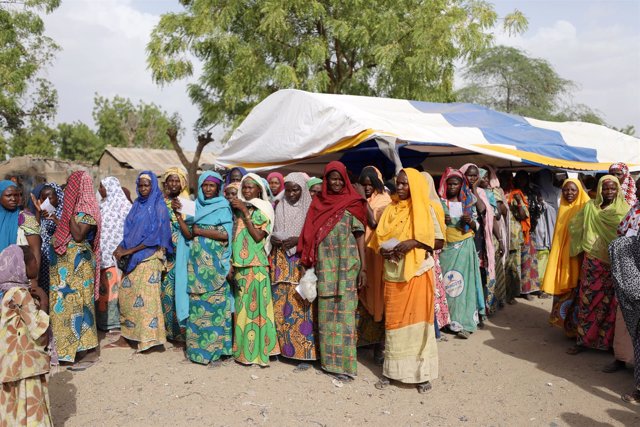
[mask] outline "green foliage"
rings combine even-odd
[[[202,72],[196,82],[189,85],[188,94],[201,111],[197,127],[201,129],[219,123],[233,128],[246,116],[252,107],[273,92],[287,87],[319,92],[394,97],[445,102],[453,100],[453,81],[454,61],[474,57],[492,43],[492,36],[488,31],[499,18],[489,2],[480,0],[183,0],[184,12],[164,14],[153,31],[148,46],[148,65],[156,82],[163,85],[194,75],[193,57],[202,62]],[[526,18],[518,11],[504,19],[505,28],[518,32],[526,27]]]
[[[34,120],[34,128],[41,128],[42,122],[50,118],[55,114],[57,103],[57,93],[46,79],[38,78],[38,72],[50,63],[58,47],[52,40],[44,35],[44,24],[41,17],[41,13],[49,13],[59,6],[61,0],[2,0],[0,4],[0,132],[5,140],[11,138],[8,134],[13,134],[19,139],[24,137],[24,128],[31,126],[29,122]]]
[[[49,127],[46,123],[39,121],[31,121],[29,127],[19,129],[12,134],[9,145],[10,145],[9,154],[13,157],[27,155],[27,154],[42,157],[55,157],[56,148],[54,144],[54,140],[56,135],[56,130]]]
[[[464,76],[470,83],[456,93],[459,101],[481,104],[497,110],[543,120],[560,121],[582,121],[600,124],[605,124],[597,112],[582,104],[574,105],[568,101],[575,86],[573,82],[560,77],[548,61],[538,58],[531,58],[524,52],[516,48],[503,46],[496,46],[486,50],[470,63],[465,72]]]
[[[97,134],[104,146],[109,145],[120,147],[171,148],[171,144],[166,133],[167,129],[176,125],[180,118],[175,115],[171,117],[154,103],[148,104],[140,100],[136,106],[131,100],[118,96],[110,99],[96,95],[94,101],[93,117],[97,128]]]
[[[57,148],[57,156],[64,159],[89,162],[93,163],[97,161],[105,148],[105,144],[88,125],[81,122],[76,122],[72,123],[62,123],[58,125],[57,132],[55,139],[55,144]]]

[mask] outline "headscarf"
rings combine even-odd
[[[392,202],[391,198],[384,188],[383,178],[381,173],[375,166],[368,166],[363,169],[359,178],[360,184],[365,178],[369,178],[374,188],[374,193],[366,200],[372,210],[377,221],[381,217],[383,210]],[[366,241],[370,240],[372,230],[367,226],[366,235]]]
[[[301,189],[301,195],[299,200],[294,204],[290,204],[285,197],[275,208],[275,218],[273,232],[278,233],[285,238],[295,237],[299,237],[302,231],[305,221],[312,199],[309,191],[306,186],[306,178],[304,173],[299,172],[295,172],[287,175],[284,179],[284,183],[291,183],[299,185]],[[297,252],[297,248],[295,247],[288,250],[287,253],[290,257]]]
[[[227,247],[214,267],[220,268],[220,276],[226,278],[230,268],[231,245],[233,222],[233,214],[229,203],[222,195],[222,177],[215,171],[204,171],[200,176],[198,182],[198,197],[196,201],[196,211],[195,218],[188,217],[187,223],[202,226],[222,226],[228,235]],[[176,276],[175,283],[176,309],[177,317],[180,322],[184,321],[189,315],[188,272],[188,265],[191,242],[187,241],[180,232],[178,239],[175,268]],[[206,200],[202,187],[205,181],[212,180],[218,184],[218,195]]]
[[[530,243],[531,223],[531,217],[529,214],[527,217],[519,221],[522,229],[524,239],[524,243],[528,245]],[[510,208],[515,199],[515,195],[520,195],[521,198],[528,210],[529,206],[529,202],[528,198],[521,190],[514,188],[509,193],[507,197],[507,203]]]
[[[369,246],[376,251],[379,251],[382,244],[394,237],[401,242],[410,239],[414,239],[433,248],[435,240],[434,226],[431,213],[431,202],[428,195],[429,191],[426,180],[417,170],[410,168],[402,169],[407,176],[410,190],[410,197],[406,200],[395,200],[384,210]],[[426,250],[417,248],[405,253],[403,278],[406,283],[418,272],[427,256]]]
[[[589,201],[579,213],[570,221],[571,251],[571,256],[575,256],[582,252],[586,253],[604,262],[609,263],[608,246],[616,238],[618,225],[628,212],[629,206],[625,200],[618,179],[612,175],[604,175],[598,183],[596,199]],[[616,197],[612,203],[604,209],[600,207],[603,201],[602,188],[605,181],[612,181],[617,185],[618,189]]]
[[[621,237],[614,240],[609,247],[609,252],[611,260],[611,273],[615,283],[614,287],[617,299],[621,309],[625,323],[630,334],[633,339],[637,340],[640,333],[640,240],[637,235],[632,237]]]
[[[476,199],[469,187],[467,179],[461,171],[448,167],[441,178],[439,192],[441,198],[447,201],[447,180],[453,177],[459,178],[462,182],[460,192],[458,195],[458,201],[462,203],[463,213],[470,216],[473,214],[473,207],[476,203]],[[470,227],[468,224],[464,224],[464,231],[465,233],[469,231]]]
[[[32,190],[30,194],[32,195],[38,200],[40,196],[41,192],[45,186],[45,185],[46,184],[43,183],[39,184]],[[36,214],[36,210],[35,206],[31,197],[28,197],[26,202],[27,202],[26,206],[28,211],[35,215]]]
[[[634,230],[640,234],[640,200],[634,205],[632,206],[627,214],[620,224],[618,228],[618,235],[622,236],[626,235],[629,230]]]
[[[616,169],[622,171],[624,175],[623,179],[621,183],[621,190],[627,203],[631,206],[635,204],[637,200],[636,191],[636,187],[635,182],[629,172],[628,166],[625,163],[620,162],[610,165],[609,171]]]
[[[274,195],[275,196],[279,195],[284,189],[284,175],[278,172],[271,172],[266,178],[268,183],[270,182],[272,178],[277,178],[280,184],[279,188]]]
[[[6,210],[0,203],[0,252],[10,245],[15,244],[17,240],[18,224],[20,211],[18,207],[14,210]],[[0,197],[9,188],[18,186],[12,181],[8,180],[0,181]]]
[[[306,184],[308,190],[309,190],[314,186],[320,184],[322,184],[323,180],[321,178],[315,177],[313,177],[309,179]]]
[[[231,182],[231,176],[234,171],[237,170],[242,173],[243,178],[246,174],[247,176],[247,171],[245,168],[239,167],[234,167],[228,172],[225,178],[225,187],[229,185]]]
[[[42,218],[41,221],[41,254],[42,252],[38,280],[40,285],[46,292],[49,288],[50,282],[49,272],[50,264],[49,256],[50,258],[51,241],[56,229],[56,224],[53,220]],[[55,212],[55,216],[58,220],[61,218],[62,214],[64,199],[64,192],[60,186],[52,182],[46,184],[43,188],[43,190],[48,187],[53,189],[58,199],[58,205]]]
[[[553,176],[552,172],[548,169],[543,169],[536,173],[533,177],[535,183],[544,201],[553,207],[557,212],[559,204],[559,199],[561,190],[553,185]]]
[[[70,223],[78,213],[83,213],[92,217],[96,222],[96,232],[92,246],[96,261],[94,289],[95,297],[97,300],[100,281],[101,255],[100,241],[101,239],[101,218],[99,205],[96,199],[92,180],[88,173],[84,171],[75,171],[69,177],[64,192],[64,200],[62,212],[60,220],[53,237],[53,245],[54,250],[58,255],[62,255],[66,253],[68,245],[72,238],[70,230]]]
[[[313,199],[297,246],[301,252],[301,262],[304,266],[311,267],[315,266],[317,259],[317,250],[318,246],[342,218],[345,212],[348,211],[365,226],[367,211],[365,199],[360,196],[350,182],[347,170],[344,164],[338,161],[332,161],[325,166],[323,176],[322,191]],[[334,171],[339,172],[345,184],[340,194],[330,194],[328,190],[328,183],[327,176]]]
[[[163,181],[165,181],[172,175],[176,175],[180,180],[182,190],[178,196],[183,198],[188,199],[190,195],[188,180],[187,176],[185,172],[182,168],[176,167],[171,167],[164,172],[163,177]]]
[[[542,284],[542,290],[547,293],[553,295],[560,295],[565,293],[577,286],[580,274],[580,263],[578,258],[570,256],[570,239],[569,224],[572,218],[583,209],[584,205],[591,199],[585,191],[579,180],[574,178],[569,178],[564,181],[562,185],[563,189],[569,183],[573,183],[578,189],[578,193],[575,200],[571,203],[567,202],[564,197],[561,197],[552,243],[547,265]]]
[[[239,199],[252,205],[263,213],[268,218],[268,225],[266,230],[267,234],[264,247],[268,256],[270,254],[272,246],[271,247],[270,236],[272,232],[274,224],[274,211],[268,195],[268,186],[265,186],[264,180],[259,176],[253,173],[247,173],[243,178],[240,184],[240,189],[245,180],[249,179],[255,182],[261,189],[261,198],[255,198],[250,200],[246,200],[243,195],[241,189],[238,193],[238,197]]]
[[[24,258],[24,253],[22,248],[15,244],[13,244],[8,246],[0,252],[0,291],[6,291],[11,288],[16,286],[25,287],[29,287],[29,280],[26,274],[26,268]]]
[[[493,166],[489,165],[484,165],[483,168],[487,170],[489,174],[489,182],[490,188],[500,188],[500,184],[496,169]]]
[[[435,187],[435,183],[432,175],[425,171],[421,172],[421,174],[425,179],[427,183],[428,192],[428,196],[431,203],[431,207],[434,209],[440,228],[441,233],[444,235],[446,234],[446,230],[445,213],[441,203],[441,200],[439,196]]]
[[[489,279],[495,279],[496,275],[495,268],[495,247],[493,241],[493,234],[495,213],[497,208],[497,203],[492,190],[482,188],[478,185],[477,189],[478,197],[485,205],[485,215],[483,223],[484,239],[486,255],[486,266]],[[482,179],[488,175],[488,171],[486,169],[478,168],[479,179]]]
[[[103,254],[103,263],[101,267],[103,269],[115,266],[116,262],[113,253],[123,239],[124,227],[125,221],[132,206],[122,189],[119,180],[115,177],[111,176],[103,179],[101,182],[106,191],[106,197],[100,203],[100,210],[102,217],[102,226],[101,247]]]
[[[143,171],[136,180],[136,190],[138,197],[132,206],[125,221],[123,239],[121,246],[125,249],[130,249],[144,244],[144,249],[136,252],[132,255],[124,271],[126,275],[134,270],[137,265],[152,255],[160,248],[164,248],[167,253],[172,254],[174,250],[172,241],[169,212],[165,203],[163,193],[159,187],[156,175],[150,171]],[[138,187],[139,181],[145,175],[149,176],[151,183],[151,191],[147,197],[141,197]]]
[[[467,163],[460,167],[459,170],[465,177],[466,179],[466,172],[469,168],[474,167],[479,170],[479,168],[476,164],[472,163]]]

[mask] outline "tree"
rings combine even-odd
[[[40,13],[49,13],[59,6],[61,0],[1,0],[0,5],[0,132],[5,140],[11,139],[10,134],[15,134],[19,139],[24,137],[24,128],[29,126],[31,120],[36,128],[41,128],[42,123],[54,116],[57,106],[57,94],[50,82],[38,76],[39,71],[49,64],[58,48],[51,38],[44,36],[44,25]],[[20,151],[19,146],[14,149]]]
[[[8,141],[9,149],[9,154],[13,157],[27,155],[50,158],[55,157],[56,149],[54,142],[56,135],[56,130],[51,128],[45,122],[32,120],[29,124],[29,127],[22,127],[14,131],[11,135]]]
[[[586,121],[602,125],[604,121],[597,112],[582,104],[575,105],[570,102],[570,96],[576,85],[571,81],[560,77],[549,62],[540,58],[531,58],[524,52],[516,48],[504,46],[496,46],[488,49],[471,61],[464,74],[464,78],[469,81],[468,85],[457,92],[458,101],[477,103],[501,111],[539,119],[560,121],[573,120]]]
[[[130,99],[115,96],[112,100],[95,94],[94,101],[93,117],[97,128],[97,136],[103,141],[104,145],[109,145],[120,147],[165,148],[171,148],[171,143],[166,133],[167,129],[175,127],[180,118],[175,114],[171,116],[153,103],[148,104],[140,100],[136,106]]]
[[[178,130],[175,126],[167,130],[167,135],[182,164],[186,169],[188,174],[189,188],[193,189],[198,187],[198,178],[197,173],[202,152],[207,145],[213,141],[211,132],[203,133],[198,136],[198,143],[193,157],[190,161],[186,156],[178,141]]]
[[[72,123],[62,123],[58,125],[55,140],[55,145],[57,149],[57,156],[63,159],[78,161],[85,161],[93,163],[97,161],[105,148],[105,142],[97,136],[95,132],[88,126],[81,122],[76,122]]]
[[[148,54],[147,62],[155,82],[162,85],[194,76],[193,56],[202,62],[202,72],[196,83],[189,84],[188,93],[201,111],[196,127],[201,130],[217,124],[234,127],[246,116],[253,106],[270,94],[282,88],[295,88],[318,92],[382,96],[435,101],[449,101],[453,99],[453,81],[454,61],[474,57],[492,43],[492,36],[488,31],[499,19],[492,5],[482,0],[358,0],[352,1],[330,0],[180,0],[186,10],[179,13],[164,14],[153,31],[147,48]],[[527,21],[519,11],[504,18],[504,26],[513,32],[526,29]]]

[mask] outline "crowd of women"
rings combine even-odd
[[[180,168],[169,169],[159,178],[149,170],[138,175],[135,202],[115,177],[102,178],[97,193],[89,173],[73,172],[63,187],[53,183],[41,184],[26,198],[14,181],[0,181],[0,341],[8,343],[0,351],[0,409],[14,420],[50,421],[46,375],[50,364],[66,365],[71,372],[87,369],[98,360],[98,328],[114,338],[103,349],[132,348],[141,353],[171,342],[191,361],[214,368],[232,361],[247,365],[267,366],[278,356],[296,361],[295,372],[308,370],[315,361],[338,381],[351,381],[357,374],[357,347],[369,346],[383,373],[375,387],[384,390],[392,381],[415,384],[420,393],[428,392],[438,373],[437,341],[451,334],[465,340],[501,309],[523,299],[554,297],[550,320],[576,342],[568,352],[575,355],[587,349],[615,350],[615,360],[605,371],[612,372],[635,360],[635,383],[640,388],[640,244],[637,237],[640,215],[635,184],[625,164],[613,164],[608,175],[600,176],[593,200],[586,192],[581,181],[544,170],[531,174],[525,171],[497,173],[491,166],[465,165],[458,169],[448,168],[437,183],[430,174],[406,167],[388,182],[374,166],[367,167],[354,179],[341,162],[330,162],[319,179],[297,171],[286,176],[276,172],[264,178],[236,167],[225,176],[206,170],[199,177],[194,196],[190,196],[187,177]],[[623,396],[627,402],[640,403],[640,390]]]

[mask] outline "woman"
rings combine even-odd
[[[370,248],[366,248],[367,286],[359,292],[358,321],[358,346],[374,344],[374,360],[381,365],[384,359],[384,337],[385,333],[383,319],[384,309],[383,259],[378,252]],[[391,203],[391,198],[384,189],[383,178],[379,170],[372,166],[368,166],[363,169],[359,178],[359,183],[362,188],[362,193],[367,200],[368,206],[367,224],[365,232],[365,245],[369,244],[379,220],[386,207]]]
[[[245,169],[241,167],[233,167],[226,176],[225,179],[225,187],[234,182],[240,183],[242,179],[247,173],[246,169]]]
[[[545,293],[553,296],[553,302],[549,320],[550,324],[564,329],[566,335],[573,338],[577,334],[573,310],[575,302],[577,288],[579,281],[581,260],[579,256],[575,257],[570,256],[570,243],[569,224],[573,217],[579,213],[590,199],[579,180],[571,178],[563,181],[560,204],[549,257],[549,261],[543,278],[542,289]]]
[[[435,290],[435,315],[436,335],[439,339],[439,330],[447,327],[450,323],[450,317],[446,294],[440,261],[440,256],[442,247],[436,247],[433,252],[434,266],[433,270],[434,274]],[[444,231],[446,230],[445,215],[433,178],[428,172],[421,172],[427,183],[428,194],[431,207],[436,215],[435,227],[439,228],[441,232],[443,241],[441,246],[444,246]]]
[[[261,178],[250,172],[242,178],[240,197],[230,202],[236,216],[232,245],[232,263],[234,271],[234,278],[237,284],[234,297],[235,301],[236,324],[234,333],[233,356],[238,363],[249,365],[269,366],[269,357],[280,354],[276,331],[269,273],[269,262],[268,257],[271,251],[270,237],[274,220],[274,214],[272,206],[268,199],[268,192]]]
[[[282,173],[277,172],[273,172],[267,175],[267,179],[268,185],[271,192],[274,197],[278,197],[284,189],[284,177]]]
[[[79,353],[89,352],[99,346],[95,318],[95,302],[98,296],[100,280],[101,256],[100,244],[101,234],[101,215],[90,175],[83,171],[76,171],[69,176],[65,189],[63,211],[52,240],[53,248],[50,271],[51,284],[50,289],[50,314],[52,329],[59,361],[73,363]],[[82,371],[97,361],[97,354],[93,351],[71,369]]]
[[[19,207],[21,203],[21,193],[17,184],[9,180],[0,181],[0,252],[12,244],[27,245],[29,246],[39,266],[41,259],[41,246],[40,227],[35,216],[27,211],[23,211]]]
[[[582,264],[577,304],[577,340],[576,346],[568,350],[568,354],[576,354],[588,348],[603,350],[612,349],[617,302],[615,298],[613,280],[611,273],[608,246],[615,239],[618,226],[629,210],[629,206],[625,200],[618,179],[612,175],[604,175],[598,184],[596,199],[585,204],[584,208],[570,221],[571,257],[584,253],[584,259]]]
[[[325,166],[321,193],[313,200],[297,245],[301,252],[301,260],[302,270],[314,268],[317,276],[318,310],[318,319],[320,346],[320,357],[322,369],[342,381],[351,381],[357,374],[357,355],[356,351],[357,339],[356,316],[358,301],[357,291],[366,284],[366,273],[364,236],[367,212],[366,202],[349,182],[346,168],[341,162],[333,161]]]
[[[100,291],[96,308],[97,324],[98,329],[109,331],[120,328],[120,314],[118,306],[118,291],[121,281],[121,272],[118,268],[113,254],[123,238],[125,220],[131,208],[130,204],[121,188],[119,180],[112,176],[103,179],[98,190],[102,198],[100,202],[100,209],[102,221],[101,239],[100,243],[103,256],[102,256]]]
[[[284,180],[284,199],[275,207],[275,220],[271,242],[273,247],[271,255],[271,279],[276,328],[278,340],[282,356],[299,361],[312,361],[317,359],[317,303],[311,303],[300,296],[296,290],[300,279],[299,260],[297,245],[311,201],[311,197],[307,188],[305,173],[290,173]],[[297,372],[308,369],[311,365],[301,362],[294,371]]]
[[[40,216],[41,240],[41,259],[38,280],[38,284],[48,296],[50,284],[50,260],[51,240],[56,229],[57,223],[61,217],[62,213],[64,193],[61,187],[54,183],[47,183],[42,189],[39,194],[39,198],[33,206],[37,213],[35,217]],[[55,209],[55,213],[49,213],[41,211],[41,206],[47,199]],[[48,312],[48,304],[44,309]]]
[[[201,174],[198,183],[198,197],[196,203],[196,215],[192,222],[192,226],[187,225],[180,212],[180,201],[174,201],[173,208],[179,221],[183,238],[178,246],[176,273],[176,308],[179,322],[186,320],[186,354],[190,361],[215,367],[221,364],[220,357],[232,355],[232,340],[231,307],[233,299],[227,277],[230,270],[231,247],[230,243],[233,225],[233,215],[228,201],[219,195],[222,184],[222,177],[216,172],[206,171]],[[191,241],[190,248],[186,245],[184,239]]]
[[[446,233],[446,242],[440,256],[448,305],[451,318],[450,329],[456,333],[461,338],[469,338],[470,334],[476,330],[481,316],[485,314],[485,306],[478,258],[474,242],[474,233],[478,228],[476,207],[476,200],[468,186],[464,175],[458,170],[447,168],[441,179],[439,192],[445,213]]]
[[[434,262],[431,255],[435,247],[443,245],[443,234],[429,198],[427,183],[417,170],[408,168],[399,172],[396,182],[398,200],[393,202],[383,213],[370,244],[373,249],[378,250],[384,258],[384,286],[386,347],[382,377],[375,387],[379,389],[385,388],[391,379],[404,383],[416,384],[420,393],[431,391],[430,381],[438,377],[438,357],[434,323],[434,300],[435,294],[433,270]],[[387,247],[393,238],[397,242],[391,247]]]
[[[121,335],[119,340],[106,346],[105,348],[129,347],[127,340],[135,342],[137,352],[143,352],[156,346],[162,346],[166,341],[166,333],[162,308],[160,288],[166,253],[173,253],[173,247],[169,215],[156,175],[150,171],[144,171],[137,177],[137,198],[129,212],[125,221],[123,239],[113,254],[125,274],[119,292],[118,299],[120,311]]]
[[[50,367],[50,361],[45,348],[47,341],[47,333],[49,318],[29,292],[29,280],[37,277],[38,266],[31,252],[16,245],[9,245],[0,254],[0,424],[8,426],[52,426],[47,377]]]
[[[234,182],[224,187],[224,196],[225,198],[229,203],[234,199],[238,197],[238,193],[240,189],[240,187],[239,182]]]
[[[498,307],[501,309],[508,300],[508,284],[506,274],[506,263],[509,250],[509,219],[510,213],[507,207],[507,201],[505,193],[501,186],[496,170],[491,165],[485,165],[483,169],[488,170],[488,175],[484,178],[488,181],[488,185],[484,191],[491,192],[496,203],[496,221],[494,224],[494,236],[500,236],[496,252],[495,259],[496,284],[495,288],[496,296],[498,300]],[[487,194],[490,199],[491,195]]]
[[[316,197],[322,190],[322,178],[312,177],[307,182],[307,187],[312,198],[312,199]]]
[[[554,178],[552,172],[548,169],[542,169],[534,175],[534,179],[538,192],[538,201],[542,208],[540,217],[537,225],[532,235],[534,243],[538,265],[538,273],[539,277],[544,277],[548,262],[554,232],[554,228],[557,220],[558,200],[561,190],[554,186]]]
[[[621,186],[621,190],[624,197],[629,206],[633,206],[637,200],[636,189],[636,185],[629,171],[628,166],[624,163],[619,162],[611,165],[609,169],[609,174],[615,176],[618,180]]]

